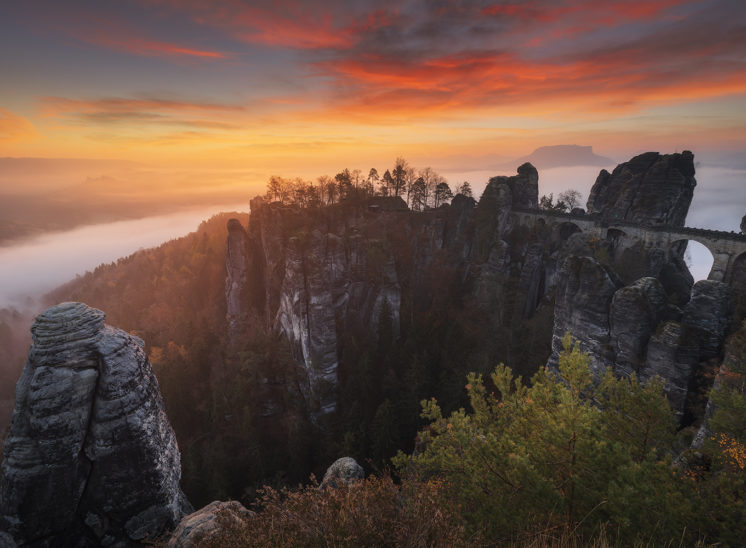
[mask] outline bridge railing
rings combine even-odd
[[[637,223],[625,220],[611,221],[602,218],[598,213],[575,215],[571,213],[533,208],[525,208],[513,207],[512,211],[519,213],[546,216],[565,219],[571,222],[575,220],[592,221],[603,227],[629,227],[658,232],[665,232],[704,237],[715,239],[724,239],[742,242],[746,243],[746,234],[691,227],[682,227],[667,225]]]

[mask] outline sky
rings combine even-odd
[[[414,165],[457,171],[487,169],[499,160],[522,156],[543,145],[568,144],[592,145],[595,152],[621,162],[642,151],[675,152],[690,148],[700,160],[746,163],[746,3],[741,0],[644,0],[414,1],[323,0],[311,3],[294,0],[106,0],[84,1],[31,0],[3,3],[0,33],[0,157],[67,158],[139,162],[169,170],[245,170],[261,178],[271,174],[312,177],[344,168],[384,167],[402,155]]]

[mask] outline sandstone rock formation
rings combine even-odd
[[[525,208],[534,208],[538,206],[538,172],[534,166],[530,163],[526,162],[517,168],[518,175],[512,176],[498,176],[490,178],[488,186],[507,185],[510,191],[512,205]]]
[[[563,334],[568,330],[592,356],[594,372],[610,365],[620,375],[672,374],[671,393],[682,392],[676,405],[684,405],[689,381],[707,359],[717,358],[727,324],[715,321],[728,311],[722,291],[707,283],[692,292],[693,280],[683,259],[686,241],[650,238],[654,231],[665,232],[665,226],[683,226],[696,183],[692,153],[663,155],[653,152],[639,155],[610,172],[602,171],[589,197],[587,214],[534,213],[538,200],[538,173],[529,163],[518,167],[518,175],[491,177],[478,203],[464,196],[456,196],[450,206],[417,213],[404,211],[401,198],[377,198],[365,204],[343,204],[311,210],[253,199],[247,258],[254,279],[249,280],[251,312],[264,318],[266,329],[285,335],[297,364],[305,371],[306,381],[301,383],[305,402],[316,418],[336,411],[340,374],[345,372],[345,341],[376,335],[383,316],[390,317],[394,340],[421,314],[427,318],[438,291],[456,292],[458,301],[481,314],[479,329],[484,328],[480,360],[506,361],[526,375],[532,372],[520,359],[544,360],[551,350],[549,365],[556,364]]]
[[[226,302],[226,313],[229,330],[234,333],[239,332],[247,327],[248,310],[246,304],[249,300],[248,270],[251,266],[248,256],[248,235],[238,219],[230,219],[227,224],[228,229],[226,261],[226,284],[225,288]]]
[[[350,457],[342,457],[330,465],[325,473],[320,488],[332,487],[336,487],[347,484],[365,477],[364,469],[358,464],[356,460]]]
[[[643,381],[656,375],[666,380],[664,388],[672,408],[680,421],[683,414],[690,380],[700,361],[699,348],[697,341],[690,337],[687,328],[677,321],[666,321],[652,334],[648,343],[646,364],[641,368],[639,377]]]
[[[725,283],[712,280],[700,280],[693,286],[690,299],[683,310],[682,323],[687,326],[696,330],[696,335],[699,343],[701,360],[719,356],[730,320],[730,289]]]
[[[615,168],[611,174],[602,169],[588,197],[587,210],[611,221],[625,220],[639,223],[683,226],[692,198],[695,185],[693,154],[688,151],[676,154],[662,155],[656,152],[648,152],[637,156]]]
[[[168,541],[168,548],[197,548],[207,543],[214,543],[218,541],[227,542],[234,540],[238,543],[242,540],[238,538],[232,539],[233,535],[240,535],[243,523],[253,514],[237,501],[214,501],[195,512],[184,517],[171,535]]]
[[[591,360],[591,368],[594,373],[600,375],[613,360],[610,343],[609,311],[614,295],[621,285],[612,272],[591,257],[569,256],[562,265],[558,277],[552,343],[552,354],[549,360],[550,366],[557,366],[562,346],[562,339],[567,331],[580,342],[582,350],[589,353]]]
[[[667,298],[662,286],[656,278],[646,277],[616,291],[611,302],[610,315],[610,338],[616,373],[627,376],[634,372],[638,374],[645,361],[648,342],[655,329],[668,315]]]
[[[175,437],[165,413],[157,382],[143,349],[143,341],[123,331],[104,324],[104,313],[80,303],[64,303],[50,308],[37,318],[31,328],[33,340],[28,359],[16,389],[16,403],[10,430],[5,442],[0,489],[0,529],[9,531],[19,544],[52,545],[116,545],[152,538],[171,528],[191,509],[180,488],[180,456]]]

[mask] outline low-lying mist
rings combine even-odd
[[[200,222],[219,212],[247,210],[247,203],[221,206],[213,206],[183,211],[178,213],[141,219],[86,226],[63,232],[45,234],[18,244],[0,248],[0,308],[11,307],[22,309],[37,309],[38,299],[50,290],[80,274],[93,269],[100,264],[115,261],[142,248],[153,247],[196,230]]]
[[[743,183],[746,179],[746,170],[733,169],[702,165],[697,167],[696,175],[697,183],[686,223],[690,227],[739,232],[741,217],[746,213],[746,187]],[[560,192],[570,189],[578,190],[582,195],[583,208],[588,198],[591,188],[602,168],[591,166],[574,166],[539,170],[539,196],[553,194],[555,199]],[[707,248],[696,242],[689,242],[686,254],[686,260],[695,281],[708,278],[713,261],[713,257]],[[490,177],[497,174],[493,171],[444,172],[451,184],[465,180],[471,181],[475,196],[481,195]],[[503,175],[515,175],[514,170],[497,173]],[[607,166],[607,170],[611,171],[615,166]]]

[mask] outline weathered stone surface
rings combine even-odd
[[[744,234],[746,234],[746,215],[743,216],[740,225],[741,232]]]
[[[50,308],[37,318],[31,328],[33,340],[27,363],[16,388],[16,404],[10,430],[5,442],[0,489],[0,529],[10,531],[18,543],[36,543],[42,546],[75,541],[81,545],[104,545],[152,538],[175,525],[190,507],[179,487],[180,457],[175,437],[165,413],[157,382],[143,349],[144,341],[104,324],[104,313],[80,303],[64,303]]]
[[[197,548],[209,542],[215,543],[220,540],[228,544],[232,541],[239,542],[243,539],[233,537],[239,535],[243,525],[253,512],[248,511],[239,501],[214,501],[203,508],[184,517],[171,535],[167,544],[169,548]]]
[[[705,360],[719,355],[730,319],[730,289],[725,283],[711,280],[700,280],[693,286],[690,300],[683,310],[682,323],[687,326],[698,330],[700,347],[700,359]]]
[[[402,301],[412,322],[436,300],[433,295],[447,287],[460,293],[459,300],[483,314],[479,320],[497,335],[485,343],[485,357],[517,355],[515,330],[524,328],[548,331],[546,307],[536,317],[537,303],[556,301],[551,364],[556,363],[566,329],[592,354],[593,368],[598,372],[608,364],[624,375],[647,368],[649,337],[664,320],[683,322],[687,332],[710,340],[699,359],[706,360],[723,334],[713,317],[725,309],[715,302],[692,307],[693,321],[682,320],[681,310],[689,300],[693,281],[683,259],[687,232],[671,233],[657,225],[683,225],[695,185],[692,153],[677,154],[644,153],[619,166],[611,174],[603,170],[589,198],[589,214],[572,216],[516,210],[538,205],[538,174],[531,164],[522,165],[514,177],[492,177],[478,203],[464,196],[456,196],[450,206],[419,213],[404,213],[400,199],[393,208],[382,208],[383,200],[311,210],[254,200],[249,228],[250,260],[257,263],[267,326],[286,334],[297,362],[307,371],[306,397],[316,416],[335,410],[338,372],[343,340],[352,334],[376,332],[385,302],[398,335]],[[672,339],[656,341],[659,355]],[[632,285],[619,293],[613,306],[612,299],[623,283]],[[675,361],[678,350],[670,348],[669,357]],[[614,223],[618,219],[641,225]],[[380,206],[370,212],[368,204]]]
[[[610,317],[610,340],[614,356],[614,369],[617,374],[627,376],[634,372],[638,374],[645,361],[648,340],[658,324],[667,316],[668,309],[666,293],[660,283],[656,278],[646,277],[616,291],[611,302]]]
[[[541,244],[535,244],[528,247],[521,270],[519,286],[523,299],[524,304],[523,309],[523,318],[530,318],[535,312],[540,300],[543,295],[545,278],[544,277],[544,271],[543,250]]]
[[[330,465],[325,474],[322,481],[321,487],[336,487],[348,484],[354,481],[365,478],[365,474],[363,468],[358,464],[356,460],[350,457],[342,457]]]
[[[692,375],[699,363],[699,345],[696,337],[692,336],[691,329],[675,321],[667,321],[657,328],[656,332],[651,335],[648,345],[646,364],[641,368],[639,377],[643,381],[656,375],[666,380],[664,388],[672,408],[680,420],[683,415],[688,388]]]
[[[530,163],[526,162],[517,168],[518,174],[513,176],[498,176],[490,178],[488,185],[496,185],[505,184],[509,187],[513,205],[517,207],[530,208],[536,208],[538,205],[538,172],[534,166]]]
[[[683,226],[693,195],[693,190],[696,184],[693,155],[690,151],[681,153],[662,155],[656,152],[650,152],[639,155],[616,167],[611,174],[602,169],[591,190],[587,205],[588,212],[598,214],[604,219],[611,221],[623,220],[651,224],[659,224],[675,226]]]
[[[401,292],[394,256],[380,228],[391,222],[402,222],[399,209],[370,211],[365,205],[343,209],[303,210],[255,199],[251,203],[252,210],[249,225],[250,257],[263,265],[259,270],[258,283],[252,283],[252,291],[267,295],[263,305],[266,317],[266,326],[284,334],[288,340],[293,357],[306,373],[306,379],[301,388],[315,418],[335,411],[341,335],[349,329],[377,332],[382,312],[389,314],[394,337],[398,335]],[[439,248],[447,244],[445,224],[439,227],[434,225],[427,235],[432,245]]]
[[[613,356],[610,343],[609,309],[614,295],[622,285],[610,271],[591,257],[570,256],[562,263],[557,279],[555,313],[552,344],[552,354],[549,359],[549,367],[556,367],[562,350],[562,339],[567,331],[580,342],[581,349],[589,353],[591,360],[591,368],[594,373],[600,375],[606,367],[612,364]]]
[[[229,328],[234,334],[246,328],[248,316],[249,292],[248,272],[250,265],[248,254],[248,236],[245,229],[237,219],[230,219],[227,224],[228,232],[227,240],[225,293],[226,299],[226,314]]]

